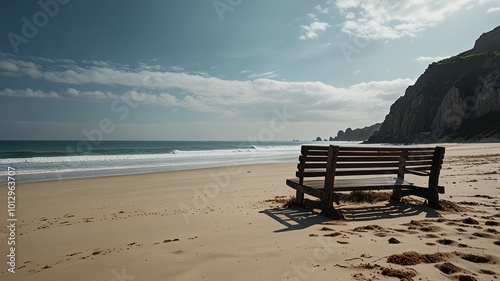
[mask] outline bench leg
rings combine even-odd
[[[436,186],[430,186],[428,190],[429,191],[428,196],[428,204],[431,206],[436,206],[439,204],[439,200],[438,187]]]
[[[337,210],[334,208],[333,203],[333,197],[330,199],[326,198],[322,199],[322,203],[321,201],[322,207],[322,213],[328,217],[334,219],[338,220],[339,219],[344,219],[343,215]]]
[[[392,194],[390,198],[390,200],[398,201],[399,202],[402,197],[402,195],[401,188],[399,187],[394,187],[393,190]]]
[[[304,198],[304,192],[298,191],[297,189],[296,194],[296,202],[295,202],[297,206],[301,207],[303,206]]]

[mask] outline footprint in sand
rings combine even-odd
[[[500,226],[500,222],[494,221],[487,221],[486,220],[485,225],[490,226]]]
[[[472,234],[473,236],[483,238],[492,238],[492,235],[487,233],[482,233],[476,232]]]
[[[488,263],[492,264],[496,263],[495,258],[494,258],[490,256],[484,256],[472,254],[467,254],[455,252],[454,254],[458,256],[464,260],[475,263]]]
[[[435,267],[439,269],[442,272],[449,275],[450,274],[460,273],[464,273],[467,272],[466,270],[455,265],[449,262],[446,262],[442,264],[436,264]]]
[[[464,219],[461,221],[465,224],[474,225],[479,225],[479,222],[476,220],[469,217]]]
[[[393,237],[392,237],[388,240],[389,244],[400,244],[401,242],[397,239]]]
[[[326,237],[336,237],[342,235],[342,233],[340,232],[335,232],[327,234],[323,235]]]
[[[173,239],[167,239],[162,242],[164,243],[175,242],[180,241],[180,240],[176,238],[176,239],[171,240]]]

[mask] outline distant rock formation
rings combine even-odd
[[[335,138],[330,137],[331,142],[332,141],[364,141],[368,140],[370,136],[372,136],[375,132],[375,131],[379,130],[382,124],[383,123],[376,123],[376,124],[362,128],[360,128],[352,130],[351,128],[347,128],[345,132],[342,130],[340,130]]]
[[[415,142],[419,143],[453,141],[478,141],[485,138],[500,139],[500,26],[490,31],[481,35],[472,49],[455,56],[431,64],[419,78],[414,85],[407,88],[405,95],[401,97],[393,104],[380,129],[369,138],[368,143],[406,143]]]

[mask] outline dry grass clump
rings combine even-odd
[[[425,254],[421,254],[411,251],[413,252],[405,252],[402,254],[396,254],[392,255],[387,258],[387,262],[390,263],[406,266],[419,264],[422,263],[433,263],[442,262],[449,258],[449,254],[443,253]]]
[[[385,229],[382,227],[378,225],[368,225],[364,226],[360,226],[353,229],[353,231],[358,232],[366,232],[372,230],[380,231],[384,231]]]
[[[293,206],[295,206],[295,196],[288,196],[290,197],[284,196],[276,196],[272,199],[269,199],[264,201],[264,202],[280,204],[285,208]]]
[[[378,264],[364,263],[360,264],[353,267],[357,268],[372,269],[380,267]]]
[[[385,192],[362,191],[352,191],[352,192],[345,194],[347,193],[340,193],[336,194],[338,197],[339,202],[358,203],[375,203],[383,201],[387,201],[391,198],[391,193]]]
[[[413,271],[408,270],[404,270],[388,268],[382,268],[381,274],[385,276],[394,277],[398,278],[401,280],[406,281],[413,280],[412,278],[416,276],[417,274]]]
[[[492,259],[488,257],[484,256],[477,255],[473,254],[469,254],[455,253],[463,259],[471,262],[478,263],[488,263],[492,262]]]
[[[445,200],[439,200],[439,203],[436,209],[446,212],[462,212],[467,211],[467,209],[463,207],[462,207],[455,203],[451,201]]]

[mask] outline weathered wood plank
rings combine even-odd
[[[401,151],[344,151],[340,150],[338,155],[341,156],[375,156],[373,157],[380,156],[397,156],[401,154]]]
[[[316,151],[308,150],[308,151],[303,153],[303,155],[311,155],[322,156],[326,156],[328,155],[328,151]]]
[[[318,162],[316,163],[306,163],[302,164],[300,163],[297,165],[298,169],[317,169],[319,168],[326,169],[327,164],[326,162],[322,163],[323,162]]]
[[[310,162],[325,162],[325,164],[327,160],[327,156],[316,156],[318,157],[310,156],[305,156],[301,155],[300,157],[299,155],[299,161]]]
[[[336,176],[350,176],[369,175],[384,175],[396,174],[397,176],[398,170],[399,169],[367,169],[365,170],[336,170],[335,173]]]
[[[326,171],[297,171],[296,173],[296,177],[300,178],[301,177],[325,177],[326,173]]]
[[[344,147],[340,146],[340,151],[399,151],[406,150],[417,151],[434,150],[434,147],[407,147],[409,146],[401,147],[381,147],[383,146],[377,147],[372,146],[368,147],[363,146],[349,147]]]
[[[341,163],[337,163],[336,169],[356,169],[377,168],[391,167],[390,168],[398,167],[398,163],[396,162],[372,162],[366,163],[368,162],[349,163],[345,163],[339,162]]]
[[[414,170],[408,169],[407,168],[405,172],[408,173],[420,176],[429,176],[430,174],[429,172],[425,172]]]
[[[398,156],[394,156],[382,157],[383,156],[377,157],[354,157],[344,156],[340,156],[337,158],[337,162],[379,162],[377,161],[384,162],[391,161],[395,162],[399,162],[399,158]]]

